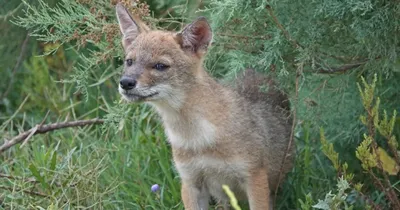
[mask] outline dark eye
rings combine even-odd
[[[159,71],[163,71],[167,69],[168,67],[169,69],[169,66],[161,63],[158,63],[154,65],[153,68],[154,69],[158,70]]]
[[[132,59],[127,59],[126,62],[127,66],[131,66],[133,63]]]

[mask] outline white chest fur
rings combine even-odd
[[[215,141],[216,135],[216,129],[214,125],[208,121],[203,118],[195,117],[193,121],[187,122],[179,120],[181,119],[170,120],[166,120],[164,125],[166,134],[171,145],[176,148],[199,150],[213,145]]]
[[[195,115],[191,116],[182,116],[179,110],[182,105],[184,96],[176,96],[173,101],[172,99],[165,102],[161,101],[156,101],[149,103],[155,107],[163,119],[165,131],[169,141],[173,147],[178,148],[186,149],[199,150],[213,145],[217,134],[215,125],[214,125],[202,116]]]

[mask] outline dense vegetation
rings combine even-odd
[[[117,88],[123,54],[114,9],[116,2],[123,2],[131,12],[138,15],[154,28],[178,30],[196,16],[203,15],[208,17],[214,32],[214,40],[206,61],[206,69],[216,77],[229,80],[245,68],[253,68],[276,79],[280,89],[287,91],[290,96],[294,121],[293,138],[297,150],[295,167],[282,183],[277,201],[277,209],[400,209],[399,169],[400,165],[398,140],[400,136],[400,118],[395,115],[400,109],[400,64],[398,54],[400,50],[400,5],[397,1],[377,0],[270,1],[262,0],[216,0],[196,1],[174,0],[36,0],[0,0],[0,136],[0,209],[58,209],[62,208],[117,209],[183,209],[180,199],[179,178],[172,164],[170,150],[157,114],[149,106],[122,103]],[[46,124],[86,120],[100,119],[86,122],[87,126],[58,129],[38,135],[33,134],[44,129]],[[151,186],[157,183],[161,188],[154,193]],[[27,130],[24,136],[17,136]]]

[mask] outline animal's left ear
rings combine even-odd
[[[133,42],[140,33],[146,32],[150,30],[149,28],[136,17],[131,16],[131,15],[127,9],[120,3],[119,2],[116,6],[116,13],[120,28],[121,31],[123,35],[122,42],[123,46],[126,50],[129,45]]]
[[[195,53],[201,52],[205,52],[210,44],[212,39],[212,31],[210,26],[205,17],[199,17],[193,22],[185,27],[181,32],[177,34],[178,40],[181,46],[184,50],[189,50]]]

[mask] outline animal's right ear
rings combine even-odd
[[[136,38],[143,30],[139,26],[132,16],[130,14],[128,10],[120,3],[119,2],[116,6],[116,13],[119,24],[120,30],[123,35],[122,42],[124,49],[126,50],[127,48]]]
[[[193,22],[185,27],[181,32],[177,34],[177,39],[183,49],[188,50],[195,53],[199,53],[202,54],[206,52],[209,45],[210,45],[212,38],[212,31],[210,26],[207,20],[203,17],[199,17]]]

